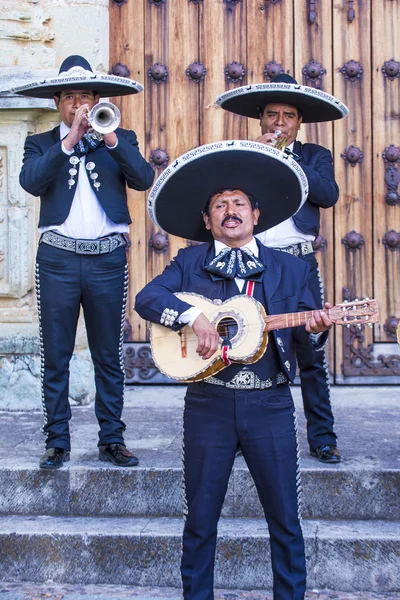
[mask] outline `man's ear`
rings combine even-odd
[[[59,110],[59,106],[60,98],[57,96],[53,96],[54,101],[56,105],[56,109]]]
[[[209,230],[211,229],[210,224],[209,217],[207,213],[203,212],[203,218],[205,225],[206,229]]]
[[[98,104],[100,100],[100,96],[101,95],[97,94],[94,96],[95,102],[95,104]]]
[[[255,208],[253,211],[253,219],[254,225],[255,227],[258,223],[259,218],[260,214],[260,212],[258,208]]]
[[[300,117],[299,120],[298,130],[299,132],[302,122],[302,118],[304,117]]]

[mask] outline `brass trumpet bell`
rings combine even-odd
[[[95,131],[101,134],[107,134],[112,132],[119,126],[121,119],[121,113],[117,106],[109,102],[100,102],[93,107],[88,115],[88,119],[91,126]]]

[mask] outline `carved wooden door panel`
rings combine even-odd
[[[393,333],[399,318],[400,206],[398,184],[400,180],[400,135],[399,124],[400,44],[396,31],[400,16],[400,3],[390,1],[267,0],[110,0],[110,71],[137,79],[145,85],[145,92],[137,97],[114,99],[123,113],[123,126],[136,130],[142,152],[152,163],[157,176],[179,155],[197,145],[228,138],[256,139],[260,133],[259,124],[216,108],[215,99],[223,91],[254,82],[266,81],[280,72],[291,73],[299,82],[335,94],[350,108],[349,118],[334,123],[301,126],[300,140],[323,144],[333,152],[336,176],[341,191],[340,200],[334,209],[322,210],[321,234],[315,243],[327,300],[338,303],[347,298],[377,296],[382,310],[381,324],[373,330],[337,329],[331,337],[329,353],[332,380],[338,383],[367,382],[379,376],[382,382],[400,382],[400,360]],[[132,310],[136,292],[164,268],[179,248],[190,242],[167,235],[153,226],[146,213],[145,194],[129,191],[129,202],[133,220],[129,258],[131,278],[125,336],[125,355],[128,381],[162,381],[151,362],[146,325]]]

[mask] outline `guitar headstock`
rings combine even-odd
[[[331,321],[337,324],[350,326],[352,325],[361,324],[366,325],[379,322],[379,308],[377,300],[373,299],[366,299],[364,300],[357,300],[348,302],[344,302],[335,306],[329,310],[329,317]]]

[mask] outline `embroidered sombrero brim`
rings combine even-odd
[[[36,81],[16,87],[9,91],[13,93],[36,98],[52,98],[57,92],[68,90],[82,90],[95,91],[102,97],[107,97],[120,96],[139,93],[144,89],[141,84],[133,80],[122,77],[111,75],[100,75],[86,71],[87,75],[76,74],[67,76],[62,74],[52,78]]]
[[[348,115],[348,108],[337,98],[318,89],[297,84],[279,83],[268,83],[254,84],[233,89],[219,96],[216,101],[217,105],[224,109],[239,115],[257,119],[260,119],[260,108],[272,103],[287,104],[298,108],[303,112],[302,123],[312,123],[330,121],[340,119]]]
[[[308,192],[308,184],[304,171],[291,157],[272,147],[255,142],[234,140],[219,142],[198,147],[177,158],[158,178],[151,190],[148,199],[148,210],[150,217],[155,224],[167,233],[195,241],[210,241],[212,237],[210,231],[206,230],[202,214],[208,198],[218,191],[225,189],[239,189],[251,195],[259,204],[260,218],[254,232],[259,233],[280,223],[295,214],[306,200]]]

